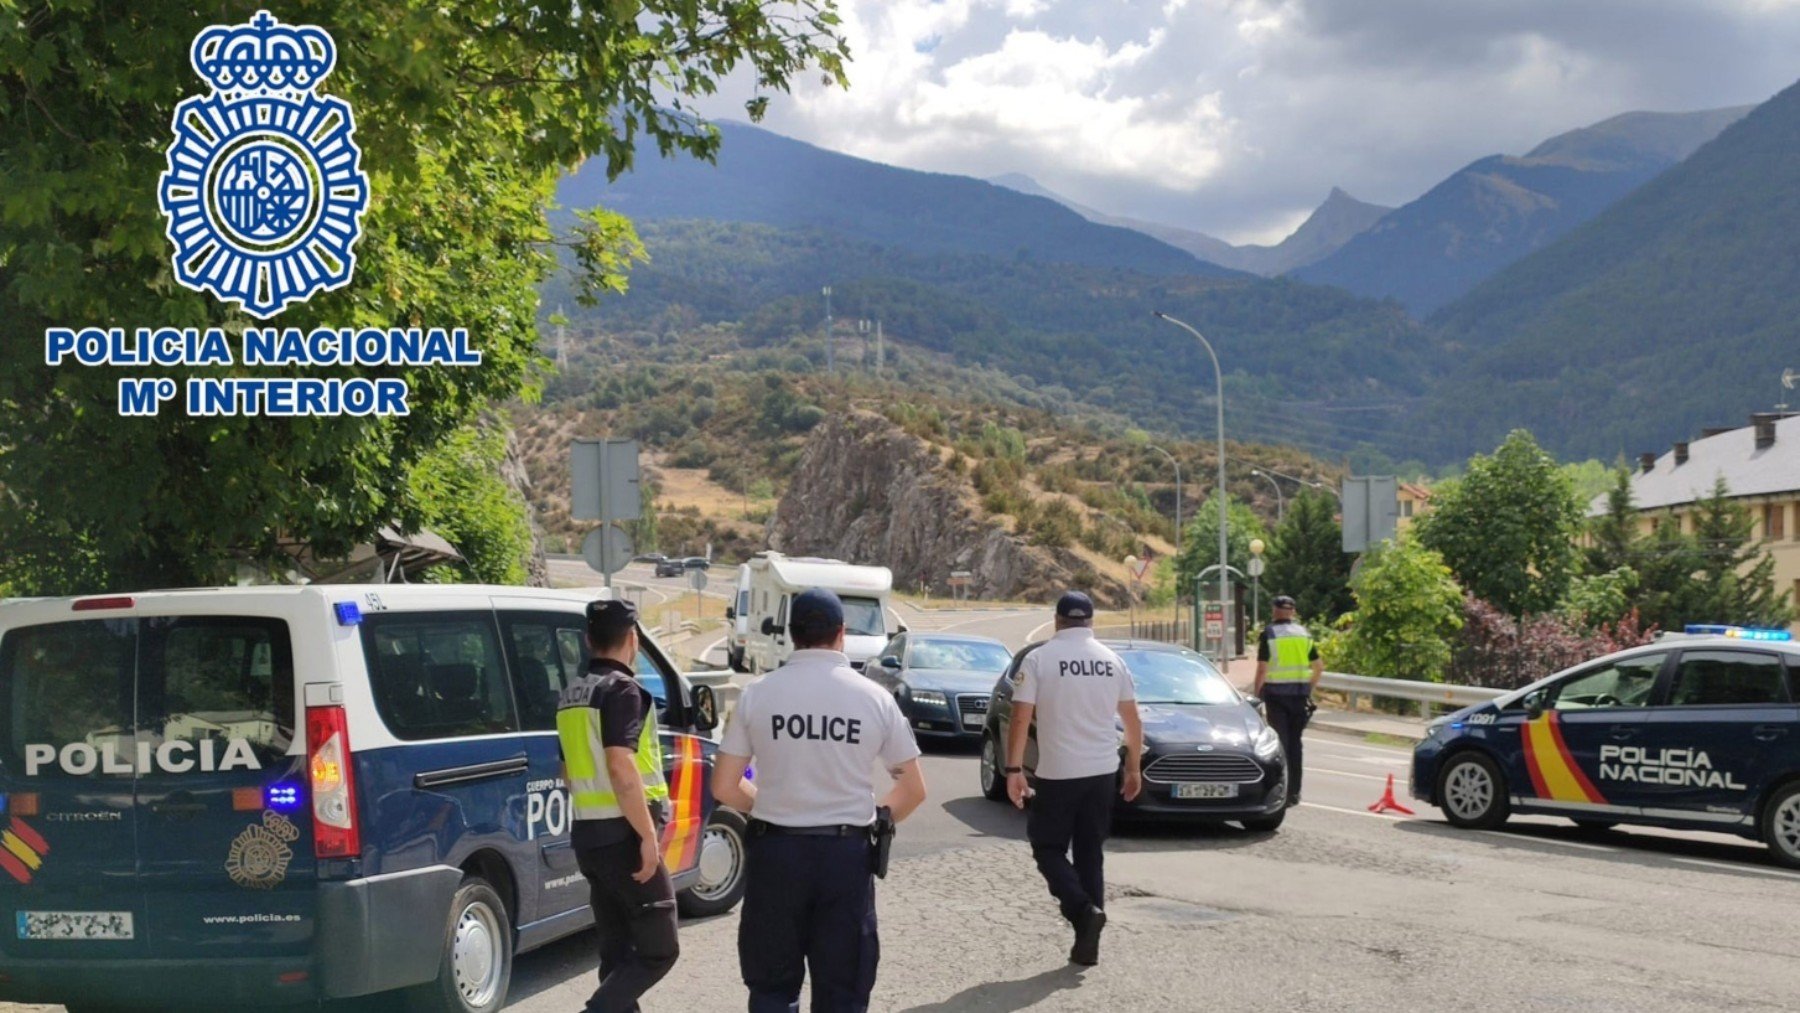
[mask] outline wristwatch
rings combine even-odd
[[[1018,773],[1022,773],[1022,766],[1006,766],[1003,772],[1008,775]]]

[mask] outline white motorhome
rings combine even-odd
[[[834,591],[843,602],[846,621],[846,654],[859,671],[899,629],[888,621],[893,575],[887,567],[856,565],[837,560],[806,557],[788,557],[772,551],[755,554],[746,565],[748,594],[739,596],[745,607],[741,613],[746,631],[743,653],[745,666],[753,673],[765,673],[783,664],[793,649],[787,628],[789,602],[794,595],[814,587]]]
[[[727,644],[727,666],[734,672],[747,672],[746,649],[750,631],[749,617],[750,583],[750,567],[746,564],[739,566],[733,598],[727,617],[731,624]]]

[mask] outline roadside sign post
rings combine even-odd
[[[598,520],[602,526],[584,539],[583,552],[588,564],[603,575],[604,585],[610,589],[612,575],[628,563],[633,551],[630,538],[614,522],[638,519],[641,515],[641,497],[638,444],[634,439],[575,439],[571,444],[571,517],[577,520]]]
[[[1348,477],[1343,480],[1341,499],[1342,515],[1342,550],[1347,553],[1361,553],[1396,536],[1399,516],[1398,479],[1392,476],[1369,476],[1365,477]]]
[[[694,589],[696,596],[696,620],[701,617],[703,610],[703,604],[702,593],[708,583],[707,570],[695,566],[687,571],[689,585]]]
[[[966,601],[968,597],[968,589],[972,584],[973,575],[971,571],[960,570],[951,572],[947,581],[947,586],[951,589],[953,598],[960,601]]]

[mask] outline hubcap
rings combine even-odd
[[[1800,794],[1788,796],[1774,814],[1774,837],[1778,845],[1791,857],[1800,858]]]
[[[460,994],[469,1006],[480,1008],[492,1003],[498,987],[503,957],[500,950],[501,936],[497,918],[485,904],[473,903],[464,909],[457,922],[452,949],[453,974]]]
[[[991,790],[996,780],[998,767],[996,753],[996,747],[994,739],[990,736],[983,739],[980,760],[980,775],[982,787],[985,792]]]
[[[716,825],[708,827],[702,842],[699,863],[699,880],[692,888],[693,894],[710,902],[728,894],[740,876],[743,865],[743,846],[739,835],[732,829]]]
[[[1490,808],[1494,798],[1494,785],[1487,771],[1477,763],[1465,762],[1454,768],[1446,779],[1445,791],[1447,807],[1461,819],[1477,819]]]

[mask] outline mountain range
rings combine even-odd
[[[716,324],[780,354],[802,353],[822,365],[820,286],[833,285],[840,332],[855,317],[884,321],[889,342],[1019,378],[1051,401],[1094,405],[1152,430],[1198,432],[1211,425],[1212,365],[1192,340],[1148,313],[1157,308],[1199,326],[1216,345],[1225,370],[1228,426],[1239,439],[1284,441],[1343,458],[1370,449],[1438,464],[1493,447],[1510,427],[1528,426],[1557,454],[1611,458],[1734,419],[1772,400],[1800,311],[1793,284],[1800,263],[1800,94],[1792,88],[1759,107],[1686,114],[1629,114],[1547,140],[1524,156],[1484,158],[1358,232],[1375,209],[1337,192],[1279,250],[1300,258],[1335,245],[1325,256],[1273,280],[1204,260],[1206,235],[1165,230],[1077,207],[1020,176],[994,182],[906,170],[839,154],[729,123],[718,166],[671,160],[651,161],[610,186],[592,165],[567,179],[559,197],[566,208],[603,204],[637,219],[652,260],[633,272],[630,292],[583,313],[604,330],[659,336]]]
[[[1477,160],[1317,260],[1293,272],[1302,281],[1334,285],[1371,298],[1395,298],[1421,318],[1451,302],[1501,268],[1559,238],[1688,155],[1749,111],[1749,106],[1689,113],[1629,113],[1549,139],[1522,157],[1495,155]]]
[[[1235,245],[1199,231],[1127,217],[1113,215],[1088,207],[1047,189],[1026,174],[1012,173],[991,178],[988,182],[1027,194],[1048,198],[1097,223],[1131,229],[1153,237],[1213,264],[1268,277],[1279,275],[1325,257],[1381,219],[1391,208],[1365,203],[1334,187],[1325,200],[1296,231],[1276,245]]]

